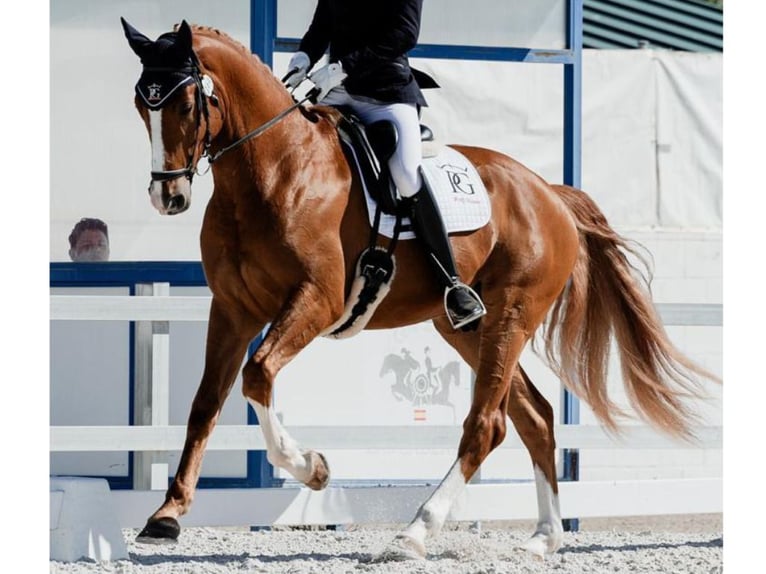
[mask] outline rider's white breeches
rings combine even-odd
[[[367,102],[352,97],[342,87],[332,90],[320,103],[335,106],[343,105],[350,107],[365,125],[381,120],[389,120],[395,125],[399,135],[398,146],[389,161],[389,169],[401,196],[410,197],[420,190],[422,182],[419,170],[422,160],[422,149],[419,118],[416,105],[407,103],[395,103],[391,104]]]

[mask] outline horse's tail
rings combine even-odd
[[[568,186],[553,186],[574,215],[580,238],[580,252],[567,288],[554,304],[544,336],[545,353],[551,365],[569,389],[589,404],[595,414],[610,431],[617,432],[616,417],[626,415],[609,397],[607,391],[607,368],[612,335],[616,338],[625,390],[630,403],[641,418],[671,435],[692,438],[691,427],[698,419],[686,406],[685,401],[688,397],[700,398],[704,396],[698,377],[719,380],[695,364],[678,351],[668,338],[651,300],[647,279],[629,262],[626,254],[631,254],[647,267],[645,259],[609,226],[605,217],[592,199],[583,192]]]

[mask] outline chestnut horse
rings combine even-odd
[[[136,95],[136,107],[149,132],[152,152],[151,203],[163,215],[181,214],[190,204],[192,172],[201,156],[211,157],[215,188],[207,206],[201,231],[201,259],[212,296],[203,376],[191,407],[182,457],[163,504],[148,520],[139,541],[175,541],[181,531],[177,519],[190,510],[205,447],[251,341],[270,323],[267,335],[242,370],[244,396],[256,411],[267,447],[268,460],[314,490],[326,488],[331,474],[322,454],[300,447],[282,426],[272,407],[272,389],[279,371],[315,338],[323,334],[342,316],[360,253],[367,247],[371,230],[358,174],[351,167],[337,135],[338,111],[325,106],[299,106],[271,70],[239,43],[218,30],[183,23],[153,42],[122,20],[126,36],[144,65],[142,79],[151,92]],[[709,376],[674,349],[657,317],[643,278],[626,259],[630,249],[586,194],[569,186],[551,185],[511,157],[488,149],[452,145],[476,166],[491,199],[491,221],[477,230],[450,236],[461,278],[480,290],[488,311],[474,331],[453,331],[445,315],[442,290],[418,241],[400,241],[396,252],[397,274],[389,292],[366,327],[382,330],[429,321],[476,373],[475,389],[455,461],[442,481],[389,546],[386,556],[425,557],[427,536],[438,533],[452,505],[489,453],[503,441],[509,416],[532,457],[540,520],[525,548],[540,555],[557,551],[563,538],[556,473],[553,410],[518,363],[520,353],[542,327],[546,354],[563,383],[590,406],[608,430],[616,430],[621,412],[607,394],[607,359],[613,335],[618,346],[626,394],[638,414],[661,430],[688,437],[693,417],[684,399],[700,395],[699,376]],[[160,107],[150,102],[166,98]]]

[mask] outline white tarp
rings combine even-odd
[[[654,56],[654,67],[657,78],[657,140],[659,224],[668,227],[721,226],[722,220],[722,54],[696,54],[680,52],[656,52]]]

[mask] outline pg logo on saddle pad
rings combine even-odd
[[[448,233],[473,230],[484,226],[489,222],[491,211],[490,201],[485,187],[477,171],[464,155],[450,147],[442,146],[436,155],[424,158],[422,165],[423,175],[437,202]],[[392,237],[396,218],[392,215],[382,214],[379,232],[386,237]],[[376,205],[365,188],[370,224],[373,225]],[[412,231],[402,231],[399,239],[408,239],[416,237]],[[409,219],[405,218],[402,223],[409,225]]]

